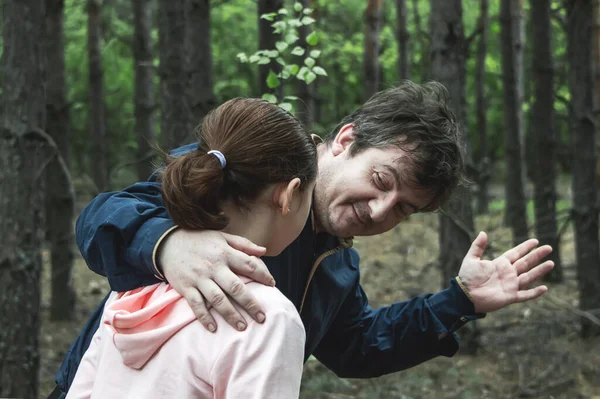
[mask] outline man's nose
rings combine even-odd
[[[370,201],[369,205],[370,209],[370,214],[371,218],[374,223],[380,223],[384,221],[394,205],[392,200],[388,197],[384,197],[382,198],[378,198],[374,200]]]

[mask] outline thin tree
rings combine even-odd
[[[102,64],[101,45],[101,14],[102,0],[88,0],[87,4],[88,20],[88,32],[87,36],[88,54],[88,60],[89,66],[88,70],[89,86],[90,110],[90,124],[91,142],[90,157],[92,161],[91,167],[93,180],[99,193],[110,189],[110,177],[109,170],[104,98],[104,80]]]
[[[592,40],[593,9],[592,0],[567,0],[567,49],[569,64],[569,78],[573,118],[571,131],[573,136],[573,176],[572,180],[576,254],[580,295],[580,309],[586,311],[600,308],[600,256],[598,211],[596,190],[594,189],[596,161],[596,137],[593,114],[594,102],[594,85],[592,51]],[[582,318],[581,335],[585,337],[600,335],[600,327],[586,318]]]
[[[152,158],[153,151],[151,146],[156,138],[156,131],[154,114],[156,109],[155,90],[153,80],[155,72],[153,62],[154,58],[152,34],[153,18],[153,5],[147,0],[132,0],[134,23],[134,35],[133,46],[135,81],[135,92],[134,97],[135,111],[135,132],[137,144],[136,169],[139,180],[143,181],[147,179],[153,171]]]
[[[488,0],[481,0],[480,5],[480,14],[478,23],[479,27],[479,36],[477,46],[476,66],[475,75],[475,83],[476,123],[479,140],[479,158],[477,170],[478,189],[477,196],[477,213],[483,214],[488,212],[489,194],[489,190],[488,186],[491,175],[487,133],[487,101],[485,93],[485,85],[487,45],[489,26],[489,7]]]
[[[524,154],[524,137],[522,105],[523,101],[523,45],[522,12],[522,0],[502,0],[500,13],[501,29],[502,64],[504,103],[504,149],[506,164],[505,194],[506,198],[506,222],[512,228],[513,242],[516,245],[526,239],[528,234],[525,191]]]
[[[185,69],[186,69],[185,39],[186,35],[185,19],[185,0],[159,0],[159,41],[160,63],[159,69],[161,90],[161,141],[164,149],[171,149],[187,143],[192,135],[191,127],[193,118],[187,95],[186,86],[188,81]]]
[[[379,38],[382,22],[382,0],[367,0],[367,6],[365,16],[365,28],[363,58],[363,77],[364,81],[363,88],[363,97],[365,101],[379,90],[380,82],[380,70],[379,61],[380,43]]]
[[[275,44],[280,39],[280,35],[273,33],[272,22],[265,19],[261,19],[262,14],[277,13],[284,5],[282,0],[258,0],[257,8],[258,16],[259,38],[259,50],[266,50],[276,48]],[[277,74],[281,71],[281,65],[272,61],[271,64],[259,65],[259,84],[260,94],[268,93],[272,91],[267,84],[267,79],[270,70]],[[283,98],[283,87],[281,84],[278,88],[278,98]]]
[[[554,250],[549,259],[554,260],[555,267],[545,278],[550,281],[562,281],[563,273],[559,255],[560,251],[557,231],[556,212],[556,170],[555,157],[557,142],[554,121],[554,92],[553,88],[554,74],[551,45],[550,0],[532,0],[531,17],[533,31],[532,40],[532,77],[534,85],[535,98],[531,116],[531,132],[533,140],[533,150],[534,162],[532,174],[534,178],[534,193],[536,237],[540,240],[540,244],[547,244],[552,246]]]
[[[186,53],[188,57],[188,72],[189,84],[187,88],[188,92],[187,97],[190,103],[190,108],[192,115],[190,131],[196,128],[204,117],[216,104],[216,100],[213,93],[212,68],[211,23],[210,8],[210,4],[209,0],[186,0],[187,7],[186,14]]]
[[[406,0],[397,0],[397,36],[399,60],[399,79],[410,79],[410,37],[407,20],[407,12]]]
[[[318,80],[313,83],[315,84],[308,85],[305,81],[297,80],[296,83],[296,94],[299,100],[296,104],[297,109],[296,113],[298,117],[306,127],[312,126],[315,115],[315,86],[318,82]],[[306,25],[303,25],[298,28],[298,37],[299,35],[298,45],[304,49],[307,53],[309,51],[309,47],[306,41],[307,36],[310,34],[310,27]],[[300,2],[304,8],[310,8],[310,0],[301,0]],[[315,17],[314,12],[312,17]]]
[[[69,150],[68,146],[69,126],[69,108],[65,80],[65,64],[63,27],[64,13],[64,0],[46,0],[46,46],[45,53],[47,57],[47,87],[46,110],[47,117],[46,130],[55,142],[60,154],[49,163],[46,172],[46,239],[50,242],[51,274],[51,300],[50,315],[53,320],[66,320],[74,317],[76,293],[72,283],[74,228],[73,220],[74,214],[75,194],[69,170]]]
[[[426,33],[422,27],[421,16],[419,10],[419,0],[412,0],[412,6],[413,16],[415,27],[415,41],[418,45],[419,53],[421,54],[420,59],[419,67],[421,72],[420,77],[422,83],[428,80],[428,76],[430,72],[431,67],[430,62],[430,57],[426,56],[431,52],[428,48],[426,38],[425,39]]]
[[[462,146],[467,147],[465,83],[466,78],[465,63],[465,38],[462,17],[462,0],[431,0],[430,27],[431,41],[431,73],[433,79],[445,85],[449,92],[452,107],[462,131]],[[471,244],[473,238],[474,226],[473,213],[471,205],[471,195],[467,187],[459,187],[440,216],[440,254],[439,261],[443,276],[442,287],[447,286],[449,280],[458,274],[461,263]],[[464,339],[464,347],[468,353],[475,353],[478,347],[476,330],[464,330],[468,334]],[[470,162],[468,151],[466,163]]]
[[[40,304],[41,247],[43,242],[44,184],[43,172],[45,164],[49,159],[47,148],[51,140],[42,130],[45,126],[46,93],[45,86],[44,22],[45,0],[5,0],[2,9],[2,29],[3,51],[0,63],[1,85],[0,107],[3,111],[0,118],[0,234],[2,241],[0,248],[0,281],[2,285],[0,292],[0,387],[0,397],[38,398]]]

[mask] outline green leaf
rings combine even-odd
[[[289,26],[292,27],[297,28],[302,26],[302,22],[298,19],[294,18],[295,19],[290,19],[288,22]]]
[[[267,85],[270,89],[277,88],[280,84],[279,78],[277,76],[271,69],[269,72],[269,74],[266,80]]]
[[[302,18],[301,23],[304,25],[308,25],[312,24],[317,21],[313,18],[308,16],[306,16]]]
[[[294,5],[294,9],[297,13],[298,12],[302,11],[303,7],[303,5],[299,2],[295,2]]]
[[[278,75],[281,79],[285,80],[289,78],[290,76],[290,75],[289,71],[285,70],[281,70],[283,71]]]
[[[265,56],[266,57],[260,57],[260,60],[258,62],[259,65],[265,65],[270,63],[270,59],[269,58]]]
[[[315,64],[315,60],[313,58],[309,57],[308,57],[304,60],[304,64],[310,68],[312,68]]]
[[[277,15],[276,13],[269,13],[265,14],[262,14],[260,18],[269,21],[273,21],[274,19]]]
[[[238,52],[237,57],[241,63],[246,63],[248,62],[248,58],[246,54],[244,53],[239,53]]]
[[[299,100],[299,97],[295,96],[286,96],[285,95],[284,100],[296,101]]]
[[[277,21],[271,25],[274,29],[273,33],[278,34],[284,32],[287,26],[286,22],[284,21]]]
[[[288,45],[292,45],[294,43],[299,40],[299,37],[293,32],[291,32],[286,35],[284,40]]]
[[[309,45],[313,46],[317,45],[319,40],[317,35],[316,32],[312,32],[307,36],[306,41]]]
[[[289,45],[285,42],[281,41],[277,41],[275,45],[275,46],[279,52],[281,52],[285,51],[288,47]]]
[[[306,80],[306,76],[309,71],[310,73],[310,71],[306,66],[302,66],[298,72],[296,76],[298,80],[304,81]]]
[[[278,14],[283,15],[288,15],[288,13],[287,9],[283,8],[279,9],[281,10],[278,10]]]
[[[324,76],[328,76],[326,72],[322,67],[316,66],[311,70],[317,75]]]
[[[306,74],[305,80],[307,84],[309,84],[315,80],[317,76],[316,75],[316,74],[310,71]]]
[[[299,69],[299,66],[295,64],[289,64],[284,66],[285,70],[287,70],[290,74],[294,76],[298,73]]]
[[[304,14],[307,15],[311,14],[314,10],[311,8],[305,8],[303,11]]]
[[[285,103],[280,103],[279,106],[288,112],[292,112],[293,107],[291,103],[283,102]]]
[[[298,46],[297,46],[292,50],[291,54],[293,55],[300,56],[304,55],[305,51],[302,47]]]
[[[286,64],[283,58],[279,57],[277,59],[276,57],[276,62],[283,66],[287,65]]]
[[[265,56],[271,58],[275,58],[279,56],[279,52],[276,50],[267,50],[269,51],[265,51]]]
[[[261,57],[255,54],[249,57],[249,62],[252,63],[257,63],[261,58]]]
[[[273,104],[275,104],[277,103],[277,99],[275,95],[267,93],[266,93],[262,95],[262,98],[267,101]]]
[[[311,57],[316,59],[317,58],[320,56],[321,52],[320,50],[313,50],[309,52]]]

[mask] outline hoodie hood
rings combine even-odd
[[[142,368],[161,346],[182,328],[196,319],[195,315],[185,299],[169,285],[162,283],[122,293],[118,293],[113,301],[109,301],[105,309],[103,323],[103,328],[107,328],[114,344],[120,353],[124,364],[129,367],[136,369]]]

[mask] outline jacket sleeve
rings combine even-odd
[[[215,363],[211,373],[211,378],[215,399],[295,399],[299,397],[304,355],[305,333],[300,317],[295,309],[291,311],[268,312],[265,324],[251,323],[243,333],[235,332],[232,340],[227,341],[225,346]]]
[[[175,226],[163,205],[159,183],[150,181],[135,184],[119,192],[100,193],[81,213],[76,224],[76,238],[77,244],[90,269],[97,273],[107,277],[112,291],[126,291],[159,282],[158,273],[153,259],[155,249],[160,240]]]
[[[374,310],[369,306],[367,297],[358,281],[353,292],[346,298],[331,327],[313,354],[325,365],[339,376],[349,378],[371,378],[409,368],[440,355],[450,357],[457,353],[459,341],[453,332],[467,321],[484,316],[474,314],[474,306],[453,279],[450,288],[433,295],[429,294],[417,297],[409,301],[394,304]]]

